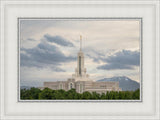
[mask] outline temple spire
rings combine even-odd
[[[80,34],[80,51],[82,51],[82,36]]]

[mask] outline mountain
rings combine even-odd
[[[20,89],[30,89],[32,87],[28,86],[20,86]]]
[[[140,88],[140,84],[137,82],[133,80],[132,80],[129,78],[125,76],[117,76],[119,77],[106,78],[99,80],[97,80],[97,82],[106,81],[118,81],[119,83],[119,87],[122,88],[122,91],[134,91],[139,88]]]

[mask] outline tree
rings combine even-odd
[[[137,90],[133,92],[133,97],[131,98],[136,99],[140,99],[140,90],[138,88]]]
[[[114,95],[115,99],[119,99],[119,92],[115,91],[115,97]]]
[[[106,97],[105,93],[102,93],[101,95],[101,99],[106,99]]]
[[[96,99],[94,100],[100,99],[98,100],[102,99],[113,100],[111,99],[118,100],[123,100],[136,99],[140,99],[140,90],[138,89],[135,91],[118,91],[120,92],[114,91],[107,91],[105,95],[105,93],[100,94],[95,92],[89,93],[91,92],[86,91],[82,93],[77,93],[75,89],[73,89],[66,91],[62,89],[60,90],[54,90],[47,88],[41,90],[38,88],[33,88],[35,87],[28,89],[21,89],[20,92],[20,96],[22,100],[38,99],[43,100],[43,99],[48,100],[53,99],[51,100],[60,99],[58,100],[67,99]]]
[[[132,91],[125,91],[125,99],[132,99]]]
[[[82,98],[85,99],[91,99],[92,98],[92,94],[89,92],[87,91],[82,93]]]
[[[108,99],[113,99],[113,91],[110,91],[108,97]]]
[[[30,95],[32,99],[38,99],[39,95],[39,93],[42,91],[40,89],[32,87],[30,90],[31,95],[30,93]]]
[[[106,99],[109,99],[109,91],[107,91],[106,95]]]
[[[119,94],[119,99],[125,99],[125,92],[124,91],[120,91]]]
[[[96,93],[97,92],[92,92],[92,99],[100,99],[100,94]]]
[[[74,99],[76,97],[74,96],[78,96],[75,94],[77,94],[75,89],[69,89],[71,90],[67,91],[67,97],[66,95],[67,99]]]
[[[46,89],[43,89],[41,93],[39,95],[39,99],[52,99],[53,95],[53,93],[52,89],[48,88],[44,88]]]
[[[20,90],[21,98],[22,100],[26,99],[24,100],[31,99],[32,98],[30,92],[31,91],[26,89],[22,89]]]
[[[59,89],[61,90],[53,90],[52,93],[52,99],[65,99],[65,90]]]

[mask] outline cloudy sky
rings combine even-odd
[[[126,76],[138,82],[139,82],[140,56],[139,40],[140,38],[140,22],[137,20],[124,20],[117,19],[111,20],[107,19],[103,20],[84,19],[80,20],[76,19],[69,20],[40,19],[42,20],[34,19],[21,19],[20,22],[20,80],[21,86],[42,86],[44,81],[55,81],[66,80],[72,76],[77,65],[76,61],[77,53],[79,50],[79,36],[82,35],[82,49],[85,55],[85,67],[87,68],[87,72],[93,80],[97,80],[105,78],[109,78],[115,76]]]

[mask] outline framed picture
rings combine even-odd
[[[19,102],[39,101],[44,102],[85,102],[111,102],[115,101],[134,102],[142,101],[142,89],[141,85],[142,81],[142,51],[142,38],[141,40],[142,32],[142,18],[66,18],[19,18],[18,21],[19,35],[18,33],[19,41],[19,75],[19,90]],[[33,38],[35,34],[40,34],[37,38]],[[83,38],[82,34],[87,36]],[[114,46],[116,42],[117,46]]]
[[[105,1],[62,1],[1,1],[1,27],[1,101],[1,119],[112,119],[159,119],[159,39],[159,1],[130,1],[121,1],[117,2]]]

